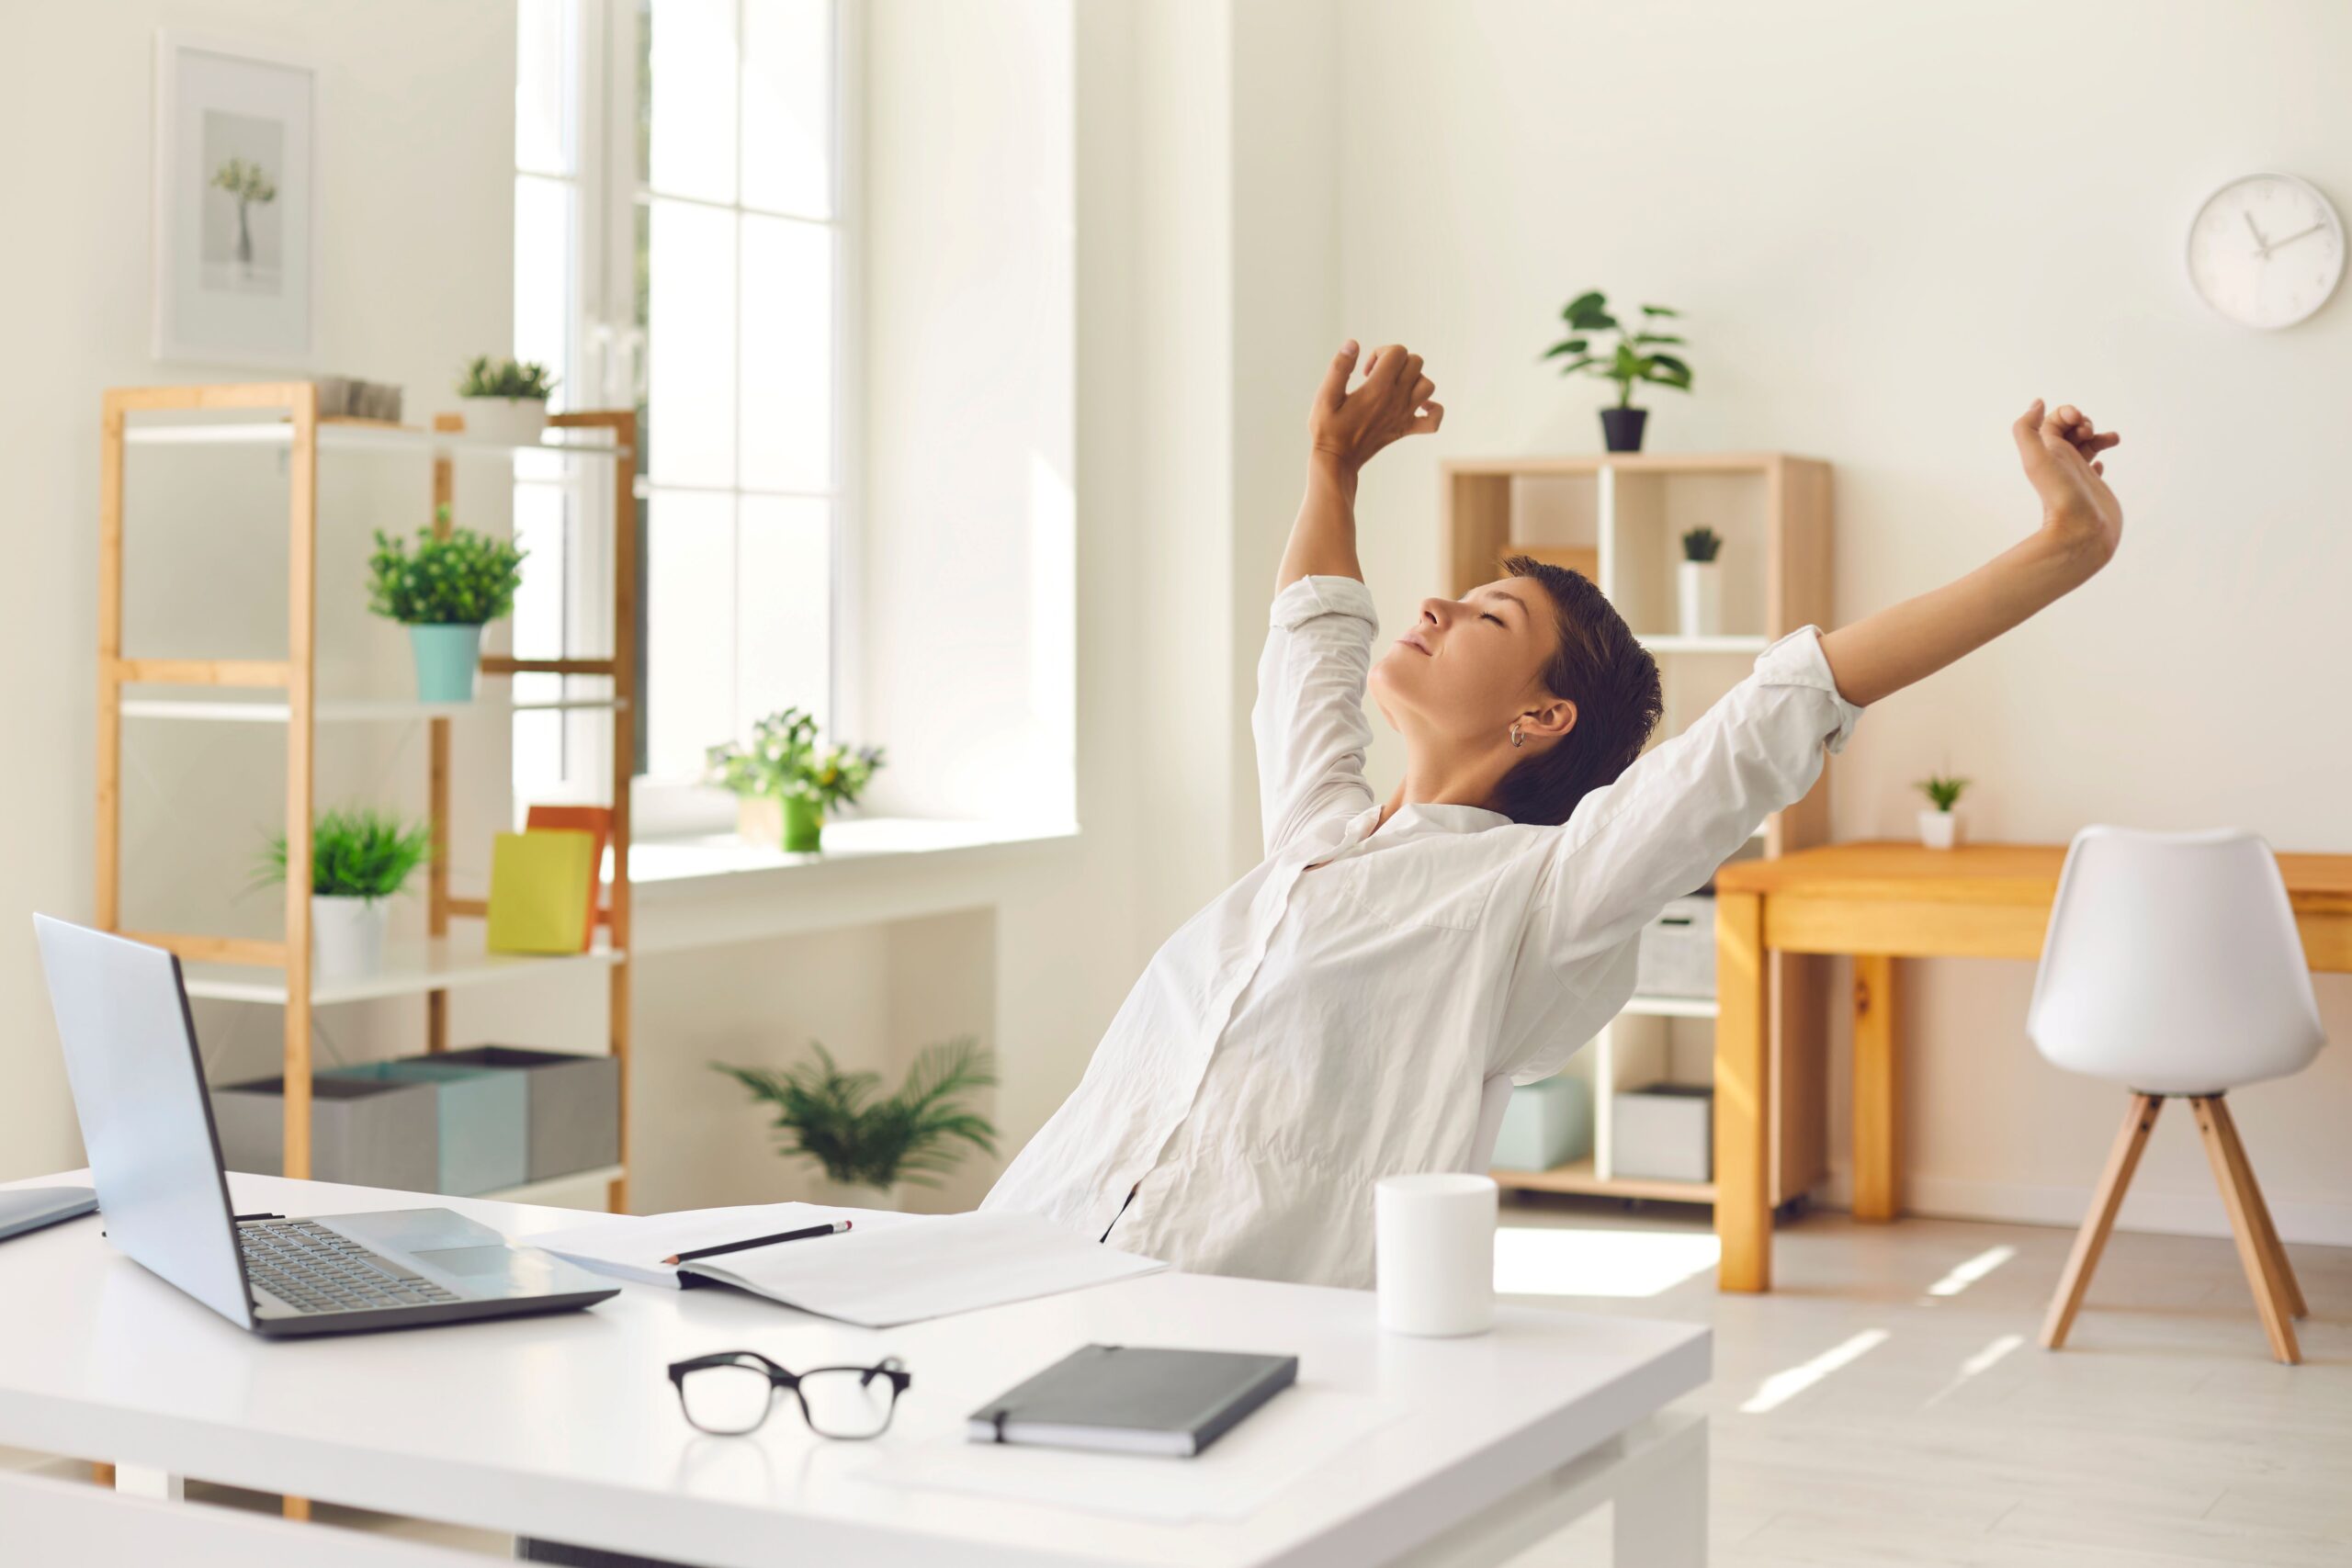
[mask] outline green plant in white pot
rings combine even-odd
[[[1951,850],[1962,840],[1962,823],[1956,808],[1970,782],[1963,778],[1939,773],[1914,784],[1928,800],[1930,806],[1918,811],[1918,827],[1922,844],[1928,849]]]
[[[706,755],[710,779],[739,797],[739,834],[753,843],[778,844],[787,852],[820,852],[826,815],[836,807],[855,804],[885,761],[882,749],[819,745],[819,727],[814,717],[793,706],[758,720],[749,743],[730,742],[710,748]]]
[[[458,386],[467,434],[517,446],[538,445],[547,425],[547,405],[558,382],[543,364],[483,355],[469,360]]]
[[[326,811],[314,819],[311,836],[311,915],[312,972],[318,977],[371,975],[380,968],[389,913],[388,900],[401,891],[411,874],[431,853],[429,829],[366,807]],[[288,848],[285,834],[272,838],[264,852],[258,885],[282,885],[287,878]]]
[[[773,1127],[784,1156],[814,1159],[836,1188],[864,1189],[885,1204],[900,1185],[932,1187],[973,1148],[993,1156],[995,1130],[988,1119],[965,1102],[971,1093],[996,1084],[991,1055],[967,1037],[928,1047],[917,1055],[897,1091],[883,1095],[878,1073],[843,1070],[820,1043],[811,1042],[814,1058],[779,1070],[712,1063],[714,1069],[737,1080],[774,1113]]]
[[[420,701],[465,702],[474,698],[479,674],[482,627],[511,614],[526,552],[510,541],[449,526],[447,505],[435,511],[442,530],[421,530],[413,551],[405,542],[378,531],[370,561],[370,607],[374,612],[409,626],[415,659]]]
[[[1722,630],[1722,570],[1718,558],[1724,540],[1712,527],[1702,525],[1685,532],[1680,538],[1683,558],[1678,568],[1679,622],[1681,635],[1689,638],[1717,636]]]

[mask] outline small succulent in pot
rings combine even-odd
[[[517,446],[537,445],[547,424],[547,405],[559,381],[542,363],[481,355],[468,362],[457,389],[463,401],[467,434]]]
[[[1956,846],[1961,837],[1961,821],[1956,807],[1971,783],[1967,779],[1938,773],[1914,784],[1928,800],[1931,807],[1918,811],[1918,825],[1923,846],[1932,849],[1948,850]]]
[[[461,398],[548,402],[559,381],[542,363],[481,355],[468,362],[458,388]]]
[[[1722,631],[1722,573],[1717,560],[1724,540],[1712,527],[1702,525],[1685,532],[1679,538],[1684,558],[1678,567],[1678,604],[1680,634],[1687,637],[1717,637]]]
[[[362,807],[329,810],[316,817],[311,831],[311,911],[313,971],[322,977],[367,974],[379,969],[389,911],[385,901],[402,890],[410,876],[431,854],[431,833],[423,824],[410,824],[390,814]],[[255,885],[283,885],[288,874],[288,847],[286,834],[274,835],[265,849]]]

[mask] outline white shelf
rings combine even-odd
[[[410,453],[457,457],[509,458],[517,454],[579,456],[609,459],[628,452],[605,436],[570,437],[552,442],[521,444],[415,427],[322,421],[318,426],[318,445],[322,449],[384,453]],[[290,447],[293,429],[289,422],[273,420],[221,423],[126,423],[123,438],[127,446],[250,446]],[[562,427],[548,434],[562,436]]]
[[[1758,655],[1770,646],[1770,639],[1763,636],[1733,635],[1701,637],[1637,634],[1638,640],[1653,654],[1683,653],[1722,655]]]
[[[610,710],[627,705],[624,700],[607,696],[523,701],[482,699],[461,703],[432,703],[399,698],[334,698],[318,700],[313,711],[317,722],[403,722],[432,718],[449,718],[486,713],[505,714],[539,711]],[[290,719],[290,705],[284,700],[248,700],[208,695],[128,697],[119,705],[123,716],[188,721],[285,724]]]
[[[460,988],[585,967],[605,968],[618,962],[622,954],[603,947],[583,953],[545,955],[486,953],[480,947],[480,935],[390,942],[381,969],[362,976],[314,979],[311,1002],[318,1006]],[[183,967],[187,993],[190,998],[281,1005],[288,999],[283,971],[276,967],[215,963],[187,963]]]
[[[1635,995],[1622,1010],[1626,1013],[1647,1016],[1713,1019],[1718,1015],[1719,1006],[1715,998]]]

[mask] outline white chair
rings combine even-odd
[[[0,1472],[0,1533],[7,1540],[0,1560],[46,1568],[146,1568],[167,1563],[174,1568],[481,1568],[483,1556],[329,1526],[303,1524],[200,1504],[167,1503],[123,1495],[108,1487]]]
[[[2283,1363],[2301,1359],[2291,1319],[2305,1314],[2304,1303],[2224,1099],[2227,1090],[2303,1069],[2324,1043],[2305,956],[2275,856],[2259,836],[2237,830],[2161,834],[2093,826],[2075,836],[2061,876],[2029,1016],[2027,1032],[2043,1055],[2059,1067],[2116,1081],[2132,1092],[2132,1103],[2045,1321],[2041,1343],[2053,1350],[2063,1346],[2153,1126],[2166,1098],[2188,1099],[2225,1203],[2240,1256],[2274,1354]]]

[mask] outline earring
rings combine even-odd
[[[1523,746],[1524,736],[1521,727],[1518,723],[1514,723],[1510,733],[1511,745],[1516,749]]]

